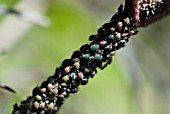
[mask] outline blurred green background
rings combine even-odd
[[[80,86],[80,91],[76,94],[70,96],[60,110],[59,114],[162,114],[170,114],[170,69],[170,31],[170,17],[167,17],[162,20],[146,28],[141,28],[139,34],[131,39],[125,48],[119,50],[113,60],[112,64],[108,66],[105,70],[98,70],[98,74],[88,82],[90,83],[85,86]],[[95,34],[98,27],[108,21],[115,12],[117,7],[124,1],[116,0],[36,0],[41,2],[45,11],[43,15],[48,16],[51,20],[51,25],[45,28],[40,26],[30,24],[20,19],[21,23],[28,24],[29,29],[23,31],[19,29],[17,24],[13,26],[17,30],[16,34],[12,34],[14,29],[7,30],[6,35],[15,36],[19,32],[23,32],[13,47],[8,50],[5,50],[5,53],[0,55],[0,82],[9,86],[16,90],[17,94],[14,94],[4,90],[0,89],[0,106],[1,114],[8,114],[11,112],[13,104],[25,99],[30,95],[32,90],[35,86],[40,85],[42,81],[46,80],[48,76],[53,75],[56,67],[60,65],[63,60],[70,57],[73,51],[79,49],[79,47],[88,41],[88,36],[91,34]],[[5,4],[16,9],[19,3],[26,1],[34,3],[35,0],[0,0],[0,4]],[[0,28],[6,21],[10,16],[10,15],[0,15]],[[25,5],[28,9],[33,10],[29,6]],[[0,45],[4,43],[0,41]],[[9,38],[4,36],[7,40]]]

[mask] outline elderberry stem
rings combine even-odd
[[[16,104],[14,105],[13,114],[56,114],[64,103],[66,98],[71,94],[78,92],[78,87],[81,85],[87,85],[89,78],[92,78],[97,72],[97,68],[104,69],[107,65],[111,63],[112,57],[115,53],[115,51],[125,46],[131,36],[136,35],[138,32],[137,28],[139,24],[147,20],[156,14],[163,5],[163,1],[159,0],[154,0],[151,2],[144,2],[147,0],[140,0],[140,3],[135,1],[135,3],[132,2],[133,5],[128,8],[132,11],[123,10],[123,5],[118,6],[118,11],[111,19],[108,23],[106,23],[99,28],[97,34],[89,36],[89,43],[81,46],[79,50],[75,51],[70,59],[66,59],[62,62],[61,66],[57,68],[55,74],[50,77],[39,86],[33,89],[32,96],[29,96],[26,100],[22,101],[20,105]],[[137,5],[135,8],[131,7]],[[125,8],[127,8],[127,4]]]

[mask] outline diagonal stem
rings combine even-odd
[[[118,11],[112,17],[110,21],[102,25],[98,30],[97,34],[89,36],[89,43],[81,46],[79,50],[75,51],[70,59],[65,59],[62,63],[60,67],[56,68],[55,74],[47,79],[46,81],[42,82],[41,86],[36,87],[33,89],[32,96],[29,96],[26,100],[22,101],[20,105],[16,104],[14,105],[13,114],[56,114],[64,103],[67,97],[71,94],[78,92],[78,87],[81,85],[87,85],[89,78],[92,78],[97,72],[97,68],[104,69],[107,65],[111,63],[112,57],[115,53],[115,51],[125,46],[125,45],[129,40],[130,37],[138,33],[137,27],[141,26],[145,21],[159,13],[158,11],[164,6],[164,2],[154,1],[156,4],[153,6],[157,8],[153,11],[157,12],[155,14],[151,14],[152,8],[148,10],[140,9],[143,4],[149,4],[149,2],[144,2],[134,1],[126,0],[125,9],[122,4],[118,7]],[[149,10],[149,14],[147,13]]]

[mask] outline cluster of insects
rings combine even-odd
[[[60,106],[64,103],[66,97],[67,98],[68,97],[70,93],[76,93],[78,90],[78,86],[81,85],[86,85],[88,82],[89,77],[93,77],[97,72],[97,68],[104,69],[107,65],[111,63],[112,59],[112,57],[115,53],[115,51],[122,47],[124,47],[126,42],[128,42],[130,36],[137,34],[138,32],[132,22],[131,18],[127,16],[123,17],[123,5],[120,5],[118,9],[118,13],[115,14],[108,23],[104,24],[103,26],[98,29],[98,33],[96,35],[92,35],[89,37],[90,43],[85,45],[81,46],[79,50],[75,51],[70,59],[67,59],[62,62],[61,67],[57,68],[55,73],[54,76],[52,76],[46,81],[42,83],[40,87],[38,87],[34,88],[32,96],[27,98],[27,100],[23,101],[19,107],[16,103],[14,106],[14,109],[13,114],[23,113],[36,114],[40,114],[53,113],[57,112]]]
[[[147,19],[150,15],[154,15],[154,12],[160,7],[163,2],[160,0],[151,0],[149,1],[145,0],[141,0],[136,8],[138,9],[136,18],[131,17],[131,15],[125,14],[125,11],[123,9],[123,5],[118,6],[118,12],[112,17],[110,21],[99,28],[97,34],[89,36],[89,43],[81,46],[79,50],[75,51],[70,59],[66,59],[62,62],[61,67],[57,67],[55,74],[42,83],[41,86],[34,88],[33,93],[32,91],[32,96],[28,97],[26,100],[22,101],[20,105],[16,104],[14,106],[13,114],[26,114],[24,113],[33,114],[55,114],[59,109],[62,105],[67,97],[68,97],[70,93],[77,93],[79,85],[85,85],[88,83],[88,79],[93,77],[97,72],[97,68],[104,69],[107,65],[111,63],[112,57],[115,53],[115,51],[125,46],[131,36],[136,35],[138,32],[137,28],[136,19],[144,21],[143,20]]]
[[[140,15],[140,21],[142,21],[142,22],[146,20],[157,12],[157,8],[158,9],[163,5],[163,1],[161,0],[148,0],[150,1],[145,0],[141,0],[141,2],[139,2],[140,7],[139,8],[139,13],[140,11],[139,17]]]
[[[133,14],[134,12],[133,16],[134,20],[138,22],[139,24],[139,22],[143,22],[147,20],[156,13],[157,13],[164,4],[163,0],[138,0],[134,2],[132,6],[134,11]]]

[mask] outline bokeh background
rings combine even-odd
[[[63,60],[70,57],[73,51],[78,49],[82,44],[87,43],[89,34],[95,34],[100,25],[108,21],[115,12],[117,7],[125,1],[121,0],[44,0],[0,0],[0,4],[4,4],[12,8],[22,11],[32,10],[50,18],[51,24],[47,27],[42,27],[25,21],[20,18],[13,15],[0,15],[0,47],[1,51],[0,58],[0,82],[9,86],[16,90],[16,94],[0,89],[0,114],[11,114],[13,103],[18,103],[31,94],[32,89],[53,74],[56,67],[60,65]],[[80,89],[78,93],[70,96],[60,110],[59,114],[170,114],[170,44],[170,17],[167,17],[146,28],[139,29],[140,33],[132,38],[125,48],[119,50],[113,60],[112,64],[108,66],[105,70],[98,70],[98,74],[85,86],[80,86]]]

